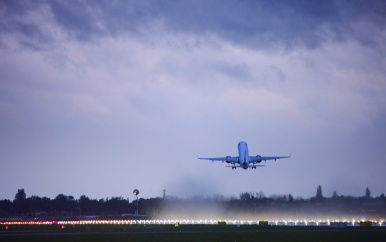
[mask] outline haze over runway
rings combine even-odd
[[[18,188],[24,188],[28,196],[35,195],[54,198],[59,193],[79,197],[84,194],[91,198],[104,198],[114,196],[132,197],[133,188],[138,188],[143,198],[161,196],[164,188],[168,195],[183,197],[220,195],[237,196],[242,192],[262,192],[266,195],[290,194],[307,198],[315,195],[317,186],[322,185],[324,196],[331,196],[334,190],[339,195],[363,196],[368,186],[373,197],[386,192],[386,1],[229,1],[143,1],[0,1],[0,199],[13,199]],[[197,160],[197,157],[237,155],[236,145],[241,140],[247,141],[250,155],[292,155],[290,159],[267,161],[267,166],[255,170],[229,169],[220,164]]]

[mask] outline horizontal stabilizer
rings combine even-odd
[[[225,167],[232,167],[230,168],[234,167],[239,168],[244,168],[244,167],[238,164],[236,165],[229,165]],[[249,168],[259,167],[263,167],[266,165],[248,165]]]

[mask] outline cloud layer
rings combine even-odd
[[[319,183],[328,194],[335,190],[340,194],[363,195],[367,186],[376,194],[384,193],[385,152],[382,146],[385,142],[386,88],[385,5],[384,1],[325,1],[321,2],[299,1],[180,1],[78,1],[4,1],[0,6],[0,109],[1,153],[0,190],[3,198],[12,198],[18,188],[24,188],[28,195],[55,196],[59,193],[77,196],[85,194],[91,197],[129,196],[133,188],[139,188],[143,197],[161,196],[163,188],[172,195],[185,196],[216,194],[237,195],[241,192],[262,191],[266,194],[291,193],[295,196],[313,196]],[[290,160],[268,163],[267,167],[254,171],[231,171],[222,165],[197,161],[197,156],[215,156],[236,155],[239,140],[248,141],[251,154],[272,155],[293,155]]]

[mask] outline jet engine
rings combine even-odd
[[[231,161],[225,160],[226,163],[231,163]],[[232,156],[226,156],[226,158],[230,157]]]
[[[257,160],[256,163],[261,163],[262,160]],[[255,156],[258,157],[262,157],[259,155]]]

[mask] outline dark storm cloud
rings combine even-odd
[[[95,38],[109,35],[116,36],[122,33],[132,33],[139,34],[145,28],[149,27],[152,21],[148,19],[154,17],[153,10],[154,6],[147,3],[142,3],[135,1],[117,1],[115,2],[107,1],[36,1],[32,2],[28,1],[4,1],[0,6],[0,11],[4,17],[1,21],[1,35],[20,33],[22,35],[37,40],[43,40],[42,36],[48,37],[51,33],[42,27],[43,23],[30,18],[25,18],[27,14],[48,15],[55,24],[65,33],[71,38],[74,38],[80,41],[89,41]],[[45,44],[50,43],[47,37]]]
[[[83,41],[106,35],[117,36],[122,33],[139,36],[153,30],[170,31],[197,35],[214,34],[235,44],[261,49],[278,45],[288,48],[299,46],[305,46],[309,48],[316,48],[320,46],[327,40],[344,41],[350,38],[356,38],[364,44],[374,44],[373,35],[385,28],[386,16],[386,3],[382,1],[241,1],[214,1],[69,1],[18,1],[6,1],[2,3],[1,11],[4,17],[1,24],[2,35],[12,32],[17,32],[31,39],[30,44],[36,39],[48,41],[50,36],[38,23],[23,21],[22,16],[31,12],[42,14],[42,9],[47,8],[52,15],[52,20],[56,22],[64,32],[71,36]],[[366,28],[369,33],[363,34],[358,33],[358,28]]]
[[[0,195],[11,199],[18,188],[25,188],[31,194],[55,196],[58,192],[79,196],[83,194],[96,198],[124,194],[136,186],[144,197],[161,195],[164,188],[172,195],[191,196],[187,192],[230,195],[245,191],[263,191],[267,194],[287,192],[302,196],[314,195],[316,186],[321,184],[329,195],[336,188],[340,194],[359,195],[368,185],[376,195],[384,192],[384,183],[385,103],[385,1],[198,1],[0,1],[0,154]],[[231,172],[221,164],[198,163],[196,156],[237,155],[236,145],[239,140],[247,141],[252,155],[294,155],[286,162],[268,163],[264,170]],[[103,179],[83,181],[86,173]],[[336,181],[352,185],[335,187]],[[71,182],[56,177],[65,178],[69,173]]]
[[[177,4],[171,2],[163,8],[167,14],[164,15],[169,27],[181,31],[187,30],[197,34],[200,33],[213,32],[225,39],[231,40],[231,42],[259,48],[265,47],[272,44],[281,44],[285,43],[286,46],[303,45],[310,47],[318,46],[324,39],[320,32],[320,28],[326,21],[326,14],[330,22],[336,22],[339,18],[338,12],[334,5],[328,1],[324,1],[317,5],[315,2],[307,1],[299,1],[295,2],[287,1],[212,1],[202,4],[199,2],[194,1],[187,4],[180,2]]]
[[[18,43],[27,48],[30,48],[35,50],[40,49],[39,41],[45,45],[46,43],[51,41],[50,36],[44,33],[44,31],[34,22],[29,21],[24,18],[23,17],[32,12],[38,12],[38,7],[31,2],[23,1],[2,1],[0,4],[0,15],[2,16],[0,19],[0,46],[4,46],[6,44],[4,42],[6,37],[11,36],[16,36]]]
[[[49,1],[48,3],[52,11],[54,18],[60,26],[80,40],[88,40],[95,36],[103,34],[103,30],[97,24],[99,18],[98,13],[98,8],[93,7],[93,1],[90,2],[90,4],[86,1]]]
[[[209,33],[215,34],[234,43],[240,44],[256,48],[262,48],[275,44],[283,45],[287,47],[302,46],[313,48],[320,46],[328,37],[337,40],[346,40],[346,34],[352,34],[363,42],[371,42],[371,36],[360,36],[352,25],[364,22],[369,22],[375,30],[384,29],[386,3],[374,1],[374,5],[364,1],[264,1],[164,1],[118,2],[112,3],[104,1],[98,2],[92,1],[86,5],[82,2],[76,5],[60,4],[56,2],[50,3],[55,17],[59,23],[69,29],[77,31],[78,36],[101,33],[100,27],[95,26],[99,21],[105,28],[104,33],[114,34],[120,32],[138,33],[140,29],[152,29],[157,20],[163,22],[167,31],[185,32],[199,35]],[[346,33],[347,29],[351,32]]]

